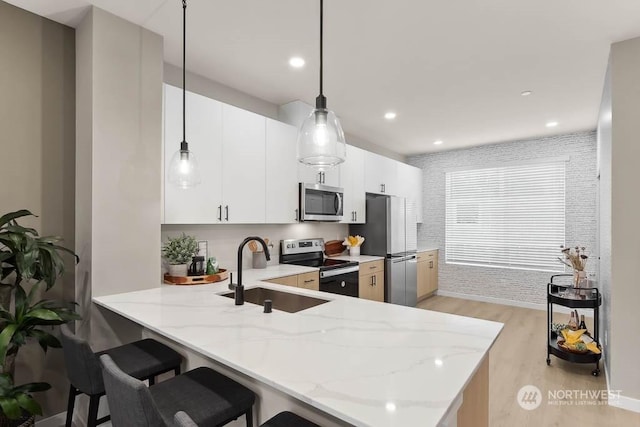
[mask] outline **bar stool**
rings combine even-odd
[[[289,411],[285,411],[276,415],[260,426],[261,427],[321,427],[316,424],[297,415]],[[178,427],[199,427],[184,411],[178,411],[174,417],[175,425]]]
[[[109,355],[101,355],[100,360],[103,367],[103,377],[110,409],[113,427],[150,427],[173,426],[175,412],[184,411],[199,427],[211,427],[223,425],[245,415],[247,427],[253,427],[252,408],[255,401],[255,395],[252,391],[231,379],[209,368],[201,367],[148,387],[142,382],[128,375],[119,368]]]
[[[71,332],[67,325],[61,325],[61,338],[68,377],[71,383],[69,392],[67,414],[65,426],[71,427],[76,395],[85,394],[89,396],[89,406],[87,426],[94,427],[109,420],[109,416],[97,418],[100,398],[105,394],[101,365],[98,358],[103,354],[107,354],[121,366],[130,375],[153,384],[156,376],[171,371],[176,375],[180,375],[180,365],[182,361],[180,354],[167,346],[151,339],[145,339],[97,353],[93,352],[87,342],[79,338]]]

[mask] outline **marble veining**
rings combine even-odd
[[[264,314],[260,306],[248,303],[235,307],[233,300],[218,295],[226,291],[226,283],[186,287],[182,286],[163,286],[154,289],[94,298],[96,303],[214,360],[292,396],[348,423],[359,426],[436,426],[455,404],[470,379],[502,329],[499,323],[387,304],[256,281],[256,276],[247,274],[245,284],[324,298],[330,302],[296,313],[288,313],[275,310],[270,314]]]

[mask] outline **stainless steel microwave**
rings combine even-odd
[[[327,221],[335,222],[343,220],[343,189],[319,184],[299,183],[299,217],[300,221]]]

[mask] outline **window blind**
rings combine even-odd
[[[565,239],[565,161],[548,161],[550,162],[446,172],[446,213],[445,260],[449,263],[556,272],[564,272],[563,266],[557,259]]]

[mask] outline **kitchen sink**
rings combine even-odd
[[[303,295],[279,291],[260,287],[244,289],[244,301],[259,305],[264,305],[265,300],[272,300],[272,308],[291,313],[295,313],[330,301]],[[222,296],[230,298],[234,298],[234,292],[223,293]]]

